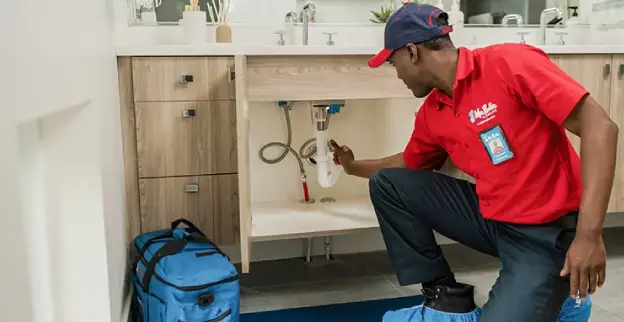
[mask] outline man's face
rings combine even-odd
[[[433,79],[432,74],[427,69],[422,61],[418,56],[418,51],[415,45],[410,45],[394,52],[389,62],[395,67],[397,73],[397,77],[402,80],[405,84],[413,93],[415,97],[420,98],[426,97],[433,89],[432,83]]]

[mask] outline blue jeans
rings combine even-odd
[[[390,258],[396,269],[398,281],[402,285],[420,284],[453,274],[434,236],[434,231],[476,250],[500,259],[502,268],[479,317],[479,322],[553,322],[558,318],[562,308],[569,296],[569,280],[558,275],[564,263],[566,253],[575,235],[577,212],[570,213],[551,223],[540,225],[522,225],[485,220],[480,213],[475,184],[430,171],[394,168],[380,170],[370,178],[370,196],[377,215],[381,230]]]

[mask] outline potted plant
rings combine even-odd
[[[372,11],[370,11],[373,16],[373,18],[368,20],[374,23],[383,23],[385,24],[394,11],[395,10],[393,5],[392,4],[387,6],[382,5],[379,12],[371,10]],[[430,0],[408,0],[406,1],[402,1],[403,4],[410,3],[430,4]]]
[[[394,9],[390,6],[386,6],[382,5],[379,12],[377,12],[372,10],[370,11],[373,16],[373,18],[368,20],[374,23],[381,23],[385,24],[394,11]]]

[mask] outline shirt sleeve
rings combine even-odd
[[[430,135],[425,119],[425,112],[426,106],[422,106],[416,114],[413,131],[409,141],[404,151],[403,157],[405,164],[408,168],[412,168],[432,170],[439,170],[444,164],[448,156],[445,150],[434,141]]]
[[[518,96],[525,106],[538,110],[555,123],[561,125],[579,102],[589,93],[584,87],[558,67],[548,56],[544,51],[534,47],[525,46],[521,49],[513,52],[501,53],[499,60],[500,71],[504,80],[510,86],[513,93]]]

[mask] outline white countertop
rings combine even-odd
[[[277,55],[374,55],[381,49],[380,47],[366,46],[295,46],[259,45],[253,46],[247,45],[225,44],[205,44],[201,45],[147,45],[121,46],[117,47],[117,56],[226,56],[243,55],[254,56]],[[536,46],[551,54],[624,54],[624,45],[609,46],[603,45],[565,45],[563,46]],[[470,48],[476,48],[486,46],[484,45],[464,46]]]

